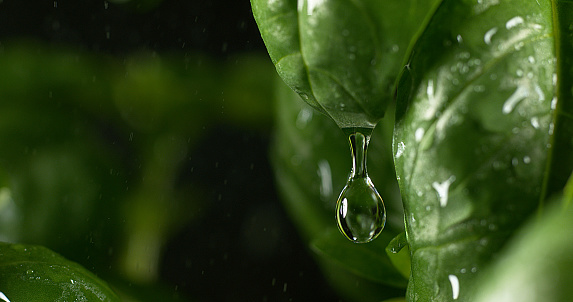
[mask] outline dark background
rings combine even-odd
[[[204,187],[210,201],[199,219],[186,226],[167,244],[161,268],[161,282],[182,296],[201,301],[338,301],[339,299],[327,285],[317,266],[281,207],[274,184],[272,171],[268,161],[268,147],[272,136],[271,129],[236,130],[223,124],[209,129],[210,133],[190,153],[189,159],[176,184],[182,187],[191,182]],[[266,57],[266,52],[251,13],[249,0],[208,1],[180,1],[176,0],[154,1],[132,1],[125,4],[103,1],[54,0],[0,0],[0,47],[7,41],[30,39],[49,45],[62,46],[84,52],[122,57],[141,51],[183,56],[188,52],[201,52],[222,62],[239,53],[255,53]]]

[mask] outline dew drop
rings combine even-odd
[[[401,157],[403,154],[405,150],[405,146],[404,142],[400,142],[398,145],[396,155],[395,153],[395,157],[396,159]]]
[[[0,290],[0,300],[7,302],[11,302],[10,301],[6,295],[2,292]]]
[[[536,117],[532,117],[530,121],[531,125],[536,129],[539,129],[540,128],[539,119]]]
[[[366,243],[375,239],[381,232],[385,226],[386,218],[386,213],[383,201],[369,177],[367,173],[366,159],[368,145],[372,129],[360,128],[346,128],[342,130],[348,135],[352,157],[353,166],[348,180],[337,201],[336,210],[336,218],[340,231],[350,240],[356,243]]]
[[[511,19],[506,22],[506,29],[510,29],[524,23],[524,19],[522,17],[518,16],[515,17]]]
[[[415,131],[415,138],[416,142],[420,142],[421,141],[423,137],[425,132],[424,128],[421,127],[419,128]]]
[[[484,42],[488,45],[492,44],[491,43],[492,38],[497,32],[497,27],[494,27],[487,31],[484,36]]]
[[[460,287],[458,277],[455,275],[448,275],[449,280],[452,288],[452,298],[455,300],[457,300],[459,296]]]
[[[436,191],[440,200],[440,206],[443,207],[447,206],[450,185],[456,180],[456,177],[452,174],[449,178],[441,183],[435,182],[432,183],[432,186]]]
[[[511,113],[519,102],[520,102],[527,97],[528,97],[529,94],[528,89],[522,86],[519,86],[513,94],[505,101],[503,105],[502,112],[503,114],[507,114]]]

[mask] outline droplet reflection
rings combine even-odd
[[[339,229],[348,239],[356,243],[364,243],[369,242],[376,238],[384,228],[386,220],[386,214],[384,204],[382,199],[374,186],[367,173],[366,160],[367,149],[372,129],[356,128],[348,128],[342,130],[349,136],[349,140],[352,156],[353,166],[348,180],[338,199],[336,209],[336,217]]]

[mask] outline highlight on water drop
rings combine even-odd
[[[385,226],[386,218],[386,213],[383,201],[368,175],[366,166],[367,150],[372,130],[367,128],[346,128],[342,130],[348,135],[353,163],[351,172],[346,185],[342,191],[337,201],[336,210],[336,218],[338,226],[343,235],[355,243],[366,243],[375,239],[381,232]]]

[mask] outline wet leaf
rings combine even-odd
[[[411,41],[425,22],[420,22],[432,11],[437,1],[386,1],[382,9],[379,1],[373,0],[347,1],[341,0],[318,1],[274,0],[251,0],[254,15],[271,58],[281,78],[309,104],[316,109],[330,116],[340,128],[353,127],[372,128],[384,114],[392,99],[395,79],[400,70]]]
[[[406,232],[402,232],[392,239],[387,245],[385,250],[387,255],[394,266],[405,278],[409,279],[410,274],[411,270],[410,251],[405,233]]]
[[[0,243],[0,292],[11,301],[43,301],[121,301],[107,284],[98,278],[92,273],[76,263],[70,261],[44,247],[27,245]]]
[[[478,280],[478,285],[475,290],[476,297],[475,301],[488,301],[527,302],[542,301],[553,302],[573,300],[573,290],[570,286],[573,282],[573,238],[570,233],[573,228],[573,207],[569,206],[564,209],[563,205],[569,204],[573,199],[573,194],[569,195],[565,194],[561,199],[561,203],[557,203],[541,217],[536,217],[529,222],[526,227],[518,233],[515,239],[510,242],[493,264]],[[573,184],[573,180],[568,183]]]
[[[311,247],[315,252],[336,262],[343,267],[359,276],[379,283],[402,288],[406,286],[407,280],[396,269],[393,264],[385,253],[380,253],[380,251],[392,238],[391,234],[387,232],[382,234],[371,244],[355,244],[340,236],[339,231],[333,229],[329,232],[326,232],[323,236],[316,239],[311,243]]]
[[[387,297],[403,295],[404,279],[392,266],[384,249],[389,240],[402,230],[403,222],[400,199],[391,156],[390,141],[393,123],[392,116],[384,120],[374,131],[368,154],[368,163],[371,178],[385,202],[388,210],[387,225],[380,238],[364,246],[351,243],[336,229],[335,206],[338,195],[344,186],[352,165],[349,147],[345,136],[332,120],[309,107],[294,93],[280,82],[277,91],[277,129],[272,151],[272,159],[278,187],[283,196],[282,200],[291,218],[312,250],[316,252],[323,271],[341,295],[351,301],[379,301]],[[365,252],[369,255],[369,261],[360,258]],[[379,271],[371,268],[389,267]],[[393,284],[392,288],[383,284]]]
[[[564,53],[572,53],[567,23],[554,30],[555,19],[571,12],[564,3],[555,12],[550,1],[446,1],[442,2],[414,47],[410,61],[399,81],[394,149],[395,162],[405,209],[406,230],[412,257],[412,271],[407,298],[411,301],[472,301],[468,290],[480,272],[502,247],[519,226],[538,209],[546,197],[562,187],[571,170],[572,101],[571,92],[563,88],[571,86],[571,63]],[[555,51],[555,44],[562,46]]]

